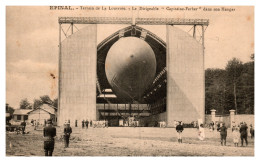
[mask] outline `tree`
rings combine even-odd
[[[32,109],[32,106],[29,102],[27,98],[23,99],[22,99],[20,103],[20,109]]]
[[[231,59],[233,60],[228,61],[226,68],[227,74],[227,84],[231,84],[233,87],[232,86],[234,100],[234,104],[236,112],[236,115],[238,111],[237,98],[237,87],[239,83],[239,80],[243,70],[243,65],[242,63],[239,59],[235,58]]]
[[[53,106],[56,108],[58,108],[58,98],[55,98],[53,101]]]
[[[216,109],[217,111],[218,112],[223,114],[225,111],[224,112],[225,104],[225,94],[226,88],[225,79],[226,71],[222,69],[207,69],[205,72],[205,109],[208,114],[209,114],[211,109]]]
[[[34,99],[33,108],[34,109],[36,109],[43,104],[42,100],[38,99]]]
[[[44,95],[39,97],[41,98],[39,99],[34,99],[33,108],[35,109],[44,104],[52,105],[53,106],[57,108],[58,106],[58,100],[57,98],[53,100],[52,101],[48,95]]]
[[[45,96],[41,96],[40,98],[43,104],[48,104],[52,105],[53,103],[53,102],[48,95],[43,95]]]

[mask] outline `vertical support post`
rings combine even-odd
[[[105,101],[104,103],[104,117],[105,119],[106,111],[105,112],[106,109],[106,103]],[[104,92],[104,100],[106,101],[106,92]],[[104,91],[106,91],[105,89]]]
[[[193,30],[193,36],[195,40],[196,38],[196,25],[194,25]]]
[[[71,23],[71,36],[73,33],[73,23]]]
[[[125,116],[126,114],[126,103],[125,105]]]
[[[209,111],[211,111],[211,123],[213,120],[215,126],[216,119],[215,116],[216,118],[215,113],[216,115],[216,111],[217,110],[213,109]]]
[[[204,31],[205,33],[204,29],[204,25],[202,25],[202,49],[203,47],[202,51],[203,57],[202,55],[203,59],[203,90],[204,88],[203,95],[204,99],[203,106],[204,115],[202,119],[203,119],[203,123],[205,124],[205,52],[204,37]]]
[[[58,114],[57,114],[60,119],[61,111],[60,102],[61,102],[60,100],[61,96],[60,98],[61,94],[60,95],[61,91],[61,29],[62,31],[61,27],[61,23],[59,23],[59,72],[58,76],[59,74],[58,79]],[[59,123],[60,120],[58,120],[57,123],[57,125],[61,125],[60,121]]]
[[[230,126],[232,129],[232,127],[235,123],[235,110],[231,109],[233,110],[229,110],[230,112]]]

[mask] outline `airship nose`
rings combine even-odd
[[[116,95],[120,98],[126,98],[130,100],[140,98],[142,94],[147,87],[153,80],[155,75],[156,69],[156,60],[155,55],[150,45],[143,40],[135,37],[127,37],[119,39],[116,43],[114,43],[108,52],[105,63],[105,70],[108,81]]]

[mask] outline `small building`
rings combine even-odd
[[[52,119],[54,124],[56,124],[57,119],[56,118],[56,108],[52,106],[47,104],[44,104],[42,105],[37,108],[33,110],[28,113],[28,119],[29,121],[34,120],[35,120],[40,123],[39,124],[43,125],[45,120],[46,122],[48,119]]]
[[[16,122],[20,122],[25,120],[26,122],[28,119],[28,112],[33,111],[30,109],[16,109],[13,114],[13,120]]]

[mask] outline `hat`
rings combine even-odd
[[[47,124],[52,124],[52,120],[50,119],[48,119],[47,122]]]

